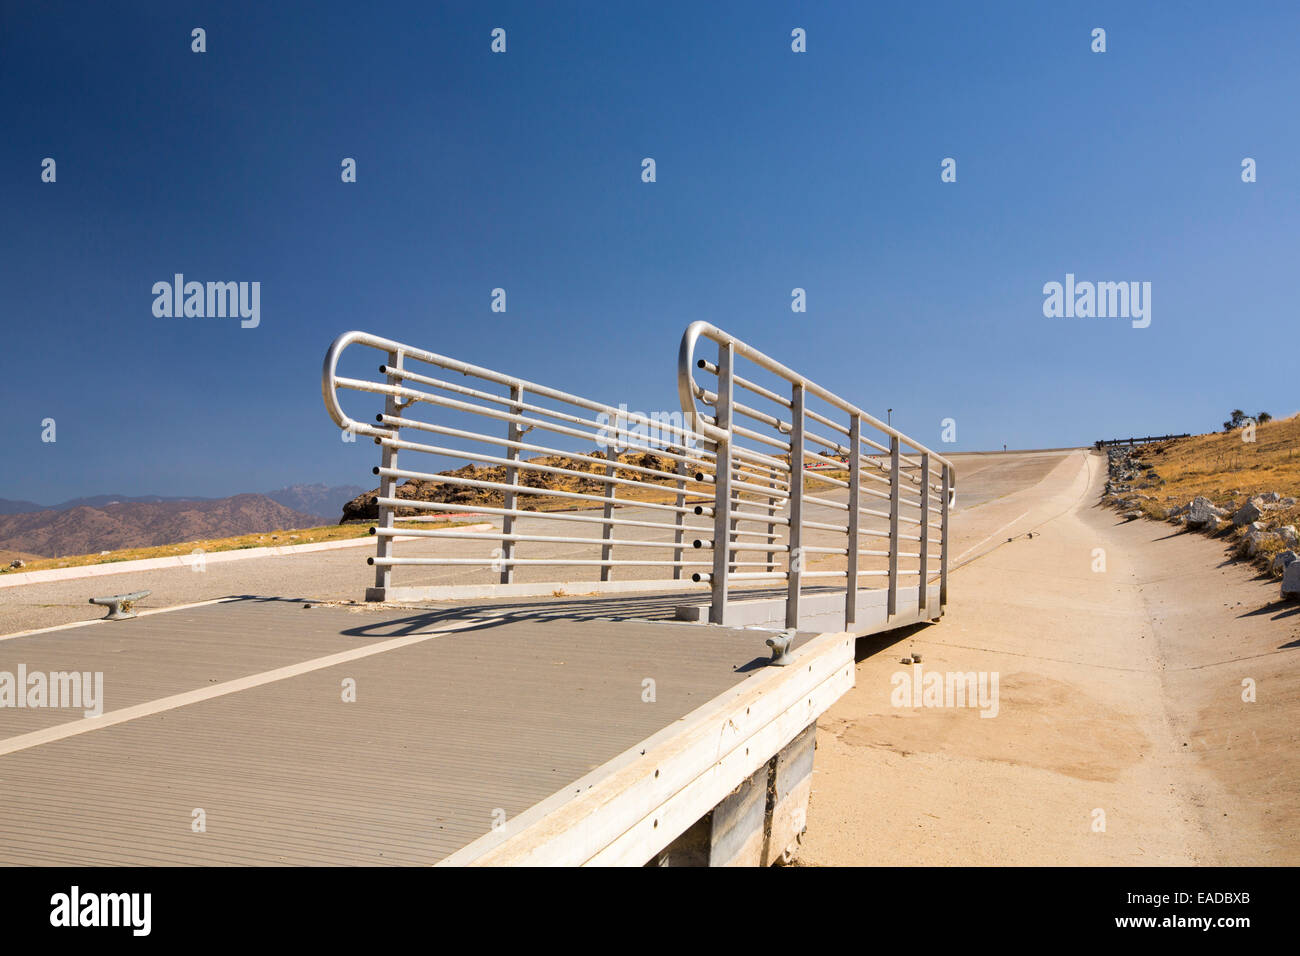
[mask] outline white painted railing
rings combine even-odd
[[[947,526],[956,477],[950,462],[715,327],[696,322],[685,332],[679,356],[680,414],[632,412],[374,335],[350,331],[334,341],[325,357],[321,389],[328,413],[341,429],[371,438],[381,447],[375,510],[374,600],[444,596],[445,588],[393,588],[392,568],[408,566],[479,567],[517,592],[517,568],[562,567],[599,571],[599,591],[621,570],[647,589],[706,582],[711,590],[710,621],[723,622],[730,588],[786,583],[786,624],[798,627],[801,595],[807,582],[844,583],[846,623],[853,623],[859,582],[883,578],[893,616],[901,578],[915,579],[920,609],[926,609],[926,583],[938,573],[940,606],[946,601]],[[393,545],[398,536],[485,540],[484,532],[398,527],[399,509],[428,514],[471,511],[501,519],[492,556],[396,556]],[[491,504],[413,499],[398,494],[402,480],[490,495]],[[339,375],[340,357],[353,347],[375,350],[383,360],[374,379]],[[382,396],[383,408],[368,421],[349,416],[339,400],[343,390]],[[476,464],[493,472],[456,475],[420,463],[434,460]],[[747,360],[774,381],[771,388],[739,373],[737,360]],[[701,338],[717,344],[717,361],[694,355]],[[696,369],[715,378],[712,390],[695,381]],[[861,538],[883,538],[884,547],[862,549]],[[882,559],[886,568],[863,568],[861,559]],[[830,491],[809,494],[804,485],[814,482]],[[712,408],[712,415],[698,415],[696,401]],[[872,529],[871,521],[887,521],[888,530]],[[806,466],[820,466],[805,481]],[[827,534],[845,539],[822,544]],[[556,582],[538,583],[538,594]]]

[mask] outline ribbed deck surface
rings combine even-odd
[[[648,621],[493,619],[440,611],[359,610],[272,600],[249,599],[0,641],[0,671],[104,671],[105,717],[84,719],[79,710],[0,708],[0,864],[431,864],[488,831],[496,811],[512,817],[737,684],[766,653],[763,633]],[[316,660],[340,653],[362,654],[395,637],[413,642],[338,662]],[[195,702],[161,700],[197,690],[215,696]],[[341,700],[347,678],[356,681],[356,703]],[[655,703],[643,702],[643,680],[655,681]],[[191,829],[196,808],[205,812],[206,833]],[[114,713],[134,705],[140,711],[110,726]],[[266,674],[295,664],[302,673]]]

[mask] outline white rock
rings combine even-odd
[[[1281,594],[1283,598],[1293,597],[1300,598],[1300,562],[1293,561],[1285,568],[1281,588]]]
[[[1203,525],[1210,523],[1217,530],[1217,520],[1213,520],[1225,514],[1224,510],[1217,507],[1208,499],[1202,496],[1197,496],[1188,506],[1188,523],[1192,525]]]
[[[1269,569],[1274,573],[1282,572],[1293,563],[1297,562],[1297,554],[1292,550],[1287,550],[1275,555]]]
[[[1263,515],[1263,501],[1257,498],[1247,501],[1232,517],[1233,525],[1240,527],[1258,521]]]

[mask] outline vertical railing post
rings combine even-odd
[[[918,611],[924,613],[928,604],[928,566],[930,517],[929,516],[929,492],[930,472],[929,453],[921,453],[921,473],[922,483],[920,504],[921,510],[920,553],[918,599]]]
[[[941,548],[940,593],[939,597],[940,611],[947,605],[947,584],[949,560],[949,509],[950,487],[950,467],[945,464],[942,469],[941,531],[942,535]]]
[[[503,537],[501,551],[504,561],[500,575],[500,583],[507,584],[512,583],[514,566],[510,561],[515,555],[515,543],[506,538],[513,533],[514,517],[510,515],[505,515],[502,522],[502,533]],[[512,414],[518,417],[522,412],[523,389],[519,384],[513,384],[510,390],[511,404],[510,409]],[[508,441],[517,442],[521,440],[522,432],[517,421],[513,420],[508,423],[507,435]],[[507,490],[503,492],[503,509],[512,511],[515,507],[516,497],[514,491]],[[513,465],[506,465],[504,482],[510,486],[517,482],[518,468]],[[519,449],[509,444],[506,455],[507,459],[514,461],[519,458]]]
[[[798,628],[800,619],[800,593],[804,557],[802,549],[802,518],[804,487],[803,475],[805,416],[805,391],[802,383],[796,381],[792,386],[792,424],[790,442],[790,504],[789,517],[790,523],[788,565],[788,585],[786,607],[786,628]]]
[[[861,422],[860,417],[856,412],[851,415],[849,442],[849,492],[848,503],[849,511],[845,617],[846,629],[850,629],[856,621],[856,610],[858,583],[860,527],[860,466]]]
[[[602,562],[610,562],[612,558],[612,546],[609,542],[613,537],[614,526],[611,522],[616,494],[616,484],[612,481],[607,481],[603,510],[601,558]],[[618,447],[615,446],[607,450],[608,459],[606,467],[606,477],[613,478],[617,472],[618,454]],[[611,580],[612,564],[603,563],[600,568],[600,581],[605,582]]]
[[[770,547],[774,545],[776,524],[773,520],[776,512],[776,503],[779,499],[775,495],[775,491],[778,485],[778,472],[774,466],[770,471],[769,488],[773,490],[774,494],[767,499],[767,512],[769,520],[767,526],[767,539]],[[766,557],[766,571],[770,573],[775,571],[775,550],[768,550]]]
[[[889,538],[887,617],[892,618],[897,612],[899,529],[899,518],[901,495],[900,443],[897,435],[891,435],[890,449],[891,469],[890,525]]]
[[[733,513],[729,521],[728,538],[728,565],[729,573],[733,573],[737,570],[736,565],[737,557],[735,548],[737,537],[738,520]],[[745,477],[739,465],[735,463],[735,469],[733,473],[733,482],[743,482]],[[737,492],[737,499],[742,497],[741,493]]]
[[[715,425],[723,434],[722,440],[716,442],[713,563],[711,579],[712,601],[710,613],[710,623],[724,624],[728,593],[729,557],[729,538],[731,526],[731,477],[733,469],[732,441],[731,443],[734,350],[730,341],[718,345],[717,399],[715,409]]]
[[[389,351],[386,381],[391,386],[401,386],[403,381],[401,374],[403,356],[400,351]],[[391,581],[391,566],[376,559],[375,569],[375,587],[380,593],[378,600],[384,600]],[[381,442],[381,468],[386,469],[396,469],[398,460],[398,451],[396,447]],[[377,527],[390,530],[394,527],[395,509],[381,503],[378,507]],[[382,474],[379,489],[379,499],[392,498],[396,495],[397,478]],[[388,535],[379,535],[377,539],[376,558],[381,559],[392,556],[393,538]],[[395,394],[390,393],[385,395],[385,416],[397,416],[401,410],[398,398]],[[398,439],[399,427],[394,425],[391,429],[391,439]]]
[[[686,477],[688,466],[684,459],[677,462],[676,473],[680,476],[676,481],[676,492],[675,504],[677,509],[674,519],[674,547],[673,554],[674,566],[672,570],[672,576],[674,580],[681,579],[683,570],[681,565],[684,551],[683,544],[685,521]],[[683,446],[683,456],[687,449]]]

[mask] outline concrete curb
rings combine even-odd
[[[75,567],[49,569],[13,574],[0,575],[0,589],[23,585],[132,572],[193,566],[193,557],[189,554],[161,558],[133,560]],[[247,559],[285,556],[375,544],[375,538],[369,534],[358,538],[296,545],[250,548],[206,553],[203,560],[208,564]],[[496,526],[490,522],[449,529],[457,533],[491,530]],[[433,535],[409,536],[402,535],[393,540],[419,540]]]

